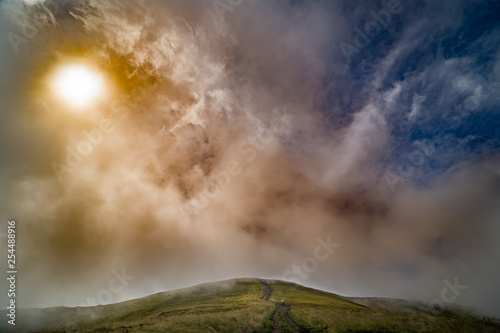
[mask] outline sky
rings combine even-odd
[[[112,303],[200,283],[242,277],[278,278],[348,296],[371,296],[415,299],[432,304],[461,304],[491,315],[500,316],[500,204],[500,99],[500,2],[487,0],[399,1],[298,0],[132,1],[77,0],[0,1],[0,75],[1,233],[5,237],[8,220],[16,219],[18,307],[76,306]],[[90,105],[80,108],[62,101],[51,87],[55,71],[68,64],[84,64],[106,82],[100,97]],[[0,282],[2,306],[6,305],[6,281]],[[2,254],[6,247],[6,238],[1,238]],[[2,267],[8,265],[3,254]]]

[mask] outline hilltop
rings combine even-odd
[[[446,309],[439,313],[434,313],[422,303],[409,301],[377,298],[349,298],[282,281],[254,279],[238,279],[204,284],[188,288],[155,294],[147,297],[115,304],[84,308],[70,308],[64,307],[41,309],[30,309],[20,310],[19,323],[24,323],[25,327],[17,326],[15,332],[219,332],[420,332],[500,332],[500,325],[497,321],[476,316],[459,309]],[[0,326],[3,331],[8,331],[6,326]]]

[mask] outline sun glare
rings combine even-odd
[[[59,69],[55,75],[52,84],[52,91],[68,104],[77,107],[82,107],[87,106],[97,101],[102,96],[104,88],[103,78],[99,74],[89,67],[80,64],[76,65],[67,65]]]

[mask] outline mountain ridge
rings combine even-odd
[[[0,324],[1,332],[206,332],[373,332],[500,332],[500,323],[494,318],[482,318],[459,307],[447,308],[437,314],[421,302],[406,300],[370,297],[347,297],[279,280],[252,278],[242,278],[206,283],[179,289],[157,293],[145,297],[112,304],[89,307],[65,307],[18,309],[18,324],[14,329],[5,323]],[[5,310],[0,313],[5,318]]]

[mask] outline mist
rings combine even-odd
[[[71,306],[105,304],[207,282],[242,277],[283,279],[347,296],[409,298],[430,302],[441,297],[447,281],[465,286],[452,301],[492,315],[500,315],[498,261],[500,180],[498,94],[500,79],[498,5],[495,1],[372,1],[357,5],[349,1],[175,1],[28,0],[2,2],[0,8],[1,136],[2,221],[17,220],[18,302],[21,307]],[[107,97],[87,112],[73,112],[46,92],[48,74],[61,63],[84,58],[99,68],[109,83]],[[111,291],[110,284],[119,274],[124,282],[118,292]]]

